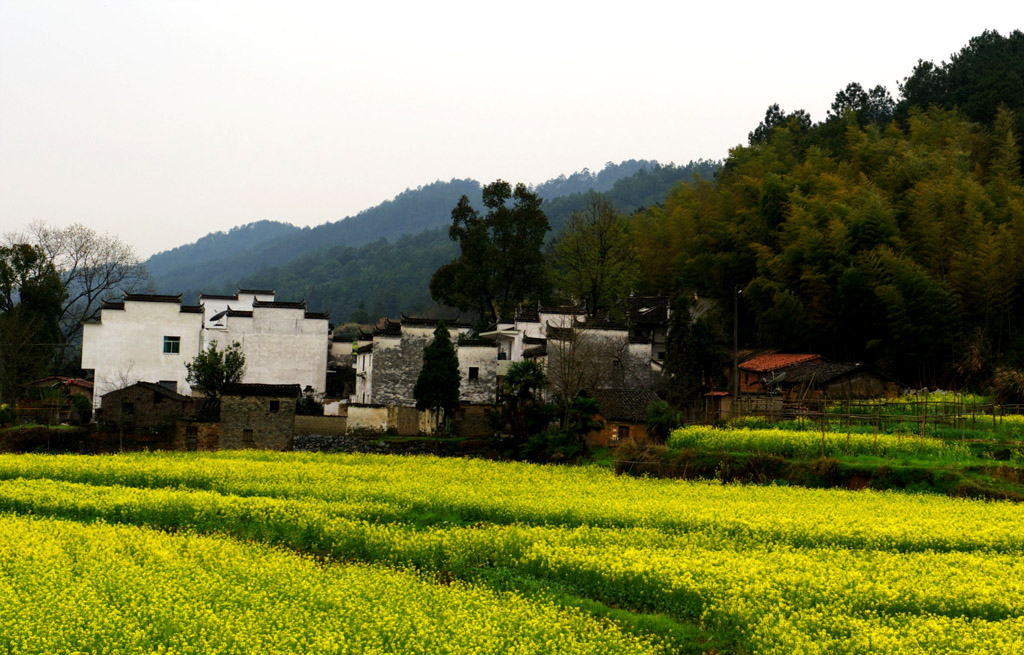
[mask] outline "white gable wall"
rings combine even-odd
[[[180,304],[167,302],[129,301],[124,302],[124,309],[102,309],[100,323],[88,323],[83,326],[82,368],[95,370],[94,407],[98,408],[104,394],[139,381],[159,382],[165,380],[174,380],[177,384],[177,392],[186,395],[192,393],[187,381],[185,364],[197,355],[200,349],[203,315],[199,313],[180,312]],[[163,353],[165,336],[180,337],[178,354]]]
[[[253,316],[226,316],[225,328],[205,330],[207,343],[217,343],[221,349],[235,342],[239,343],[246,358],[245,383],[287,384],[298,383],[304,390],[308,385],[321,394],[325,392],[328,348],[328,319],[305,318],[305,310],[276,307],[257,307],[252,310]]]
[[[254,300],[258,300],[262,302],[267,302],[274,301],[275,297],[274,293],[265,293],[256,294],[245,292],[239,292],[232,298],[222,298],[206,296],[200,296],[200,301],[204,307],[204,315],[206,324],[210,326],[212,317],[221,312],[230,308],[237,311],[252,311]]]

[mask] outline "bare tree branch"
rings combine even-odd
[[[62,342],[57,354],[57,363],[65,360],[71,347],[79,340],[82,321],[92,320],[98,318],[103,298],[120,294],[149,291],[153,289],[152,281],[133,249],[115,236],[99,233],[81,224],[75,224],[62,228],[51,227],[40,221],[29,225],[25,234],[6,236],[9,243],[22,242],[34,243],[42,250],[47,261],[52,264],[59,274],[67,295],[61,310],[61,332]]]

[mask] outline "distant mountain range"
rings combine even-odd
[[[232,292],[238,286],[276,289],[282,298],[305,298],[310,309],[330,311],[334,322],[341,322],[362,311],[370,320],[383,315],[396,316],[399,311],[411,312],[436,311],[426,288],[433,271],[459,254],[447,235],[451,210],[463,194],[479,204],[481,184],[474,180],[449,180],[409,189],[392,199],[350,217],[307,229],[276,221],[261,221],[204,236],[194,243],[159,253],[144,262],[160,293],[183,293],[192,301],[201,292]],[[609,163],[597,174],[585,169],[532,187],[544,200],[553,235],[561,231],[571,213],[584,209],[586,193],[592,190],[603,193],[621,213],[663,202],[672,186],[700,175],[708,180],[718,171],[718,162],[700,160],[683,166],[665,165],[646,160],[630,160],[617,164]]]

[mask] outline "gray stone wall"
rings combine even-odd
[[[460,389],[460,400],[465,403],[482,404],[492,404],[496,403],[497,387],[497,347],[493,345],[485,347],[472,345],[457,346],[461,376]],[[470,380],[470,368],[477,368],[477,379]]]
[[[373,355],[372,404],[410,407],[415,405],[413,389],[423,364],[423,350],[433,337],[431,331],[425,330],[407,331],[403,329],[402,338],[375,338]]]
[[[622,387],[629,388],[654,388],[656,381],[652,372],[651,357],[651,344],[629,344],[626,352],[624,369],[625,375],[625,382]]]
[[[291,450],[295,426],[296,398],[276,398],[257,396],[224,396],[221,400],[221,433],[220,444],[222,449],[235,449],[250,448],[280,450]],[[278,402],[278,411],[271,411],[271,402]]]
[[[456,436],[467,438],[490,438],[495,433],[490,424],[491,407],[477,405],[468,405],[460,408],[453,423],[453,431]]]

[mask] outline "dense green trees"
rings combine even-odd
[[[950,59],[937,65],[930,61],[919,61],[910,76],[906,78],[900,88],[902,96],[897,113],[905,119],[914,107],[926,109],[934,105],[947,109],[958,109],[970,120],[990,125],[996,117],[1001,104],[1016,113],[1016,128],[1019,134],[1024,127],[1024,33],[1016,29],[1005,38],[996,31],[986,31],[974,38]]]
[[[514,314],[515,308],[525,299],[543,297],[548,292],[548,281],[542,247],[550,226],[541,205],[541,199],[521,183],[514,188],[507,182],[498,180],[483,188],[482,201],[487,213],[483,216],[472,206],[467,196],[462,196],[453,210],[449,237],[460,244],[461,252],[459,257],[436,271],[430,282],[431,295],[437,301],[475,314],[481,324]]]
[[[744,342],[873,361],[909,384],[951,382],[955,361],[976,329],[981,329],[995,359],[1024,359],[1024,261],[1024,194],[1019,175],[1019,152],[1010,111],[1002,109],[991,127],[969,121],[959,113],[935,109],[911,112],[905,126],[844,121],[843,143],[838,152],[814,141],[819,133],[792,122],[775,126],[768,141],[734,150],[717,182],[682,187],[671,194],[664,208],[637,217],[637,232],[649,227],[655,236],[640,242],[647,284],[658,289],[675,278],[681,289],[694,289],[729,308],[734,287],[744,288],[740,319]]]
[[[610,315],[619,319],[623,318],[629,293],[635,288],[639,275],[639,263],[628,220],[616,212],[611,203],[598,193],[590,192],[586,209],[571,216],[565,231],[554,242],[552,263],[555,281],[560,293],[568,300],[582,302],[589,316]]]
[[[0,246],[0,401],[16,399],[26,383],[45,375],[53,364],[54,355],[61,342],[60,322],[63,302],[67,295],[58,273],[39,247],[26,243],[15,243],[8,246]]]

